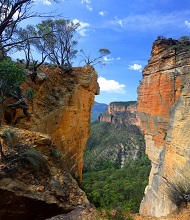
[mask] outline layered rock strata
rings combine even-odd
[[[128,102],[113,102],[109,104],[107,109],[104,113],[99,116],[99,121],[102,122],[108,122],[114,124],[118,126],[140,126],[138,113],[137,110],[137,102],[135,101],[130,101]]]
[[[168,197],[168,183],[172,183],[176,180],[186,178],[187,172],[185,172],[190,162],[190,118],[189,114],[190,106],[190,51],[184,47],[178,48],[178,41],[170,39],[167,40],[158,40],[154,42],[150,59],[147,66],[143,69],[143,79],[138,89],[138,111],[139,111],[141,127],[145,135],[146,145],[146,152],[152,163],[152,167],[149,179],[149,184],[145,191],[145,195],[140,207],[140,213],[144,215],[157,216],[157,217],[166,215],[176,209],[176,207]]]

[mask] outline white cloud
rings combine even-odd
[[[78,20],[79,19],[74,19],[73,22],[74,24],[79,23],[80,25],[77,31],[78,31],[78,33],[82,36],[87,36],[87,33],[85,32],[89,31],[88,27],[90,27],[90,24],[88,23],[83,22]]]
[[[51,1],[47,0],[34,0],[34,2],[39,3],[41,3],[45,5],[51,5],[52,4]]]
[[[105,62],[113,61],[115,59],[113,58],[109,58],[106,56],[104,56],[103,59]]]
[[[121,60],[121,58],[119,57],[117,57],[116,60]]]
[[[129,65],[129,69],[132,70],[138,71],[142,71],[142,65],[136,64],[132,65]]]
[[[104,16],[106,15],[106,11],[101,11],[100,10],[99,15]]]
[[[125,87],[127,87],[123,84],[119,84],[117,81],[113,80],[108,80],[102,77],[100,77],[99,76],[98,81],[100,87],[100,91],[103,91],[111,93],[111,92],[116,93],[125,94],[126,92]]]
[[[119,24],[122,28],[123,27],[123,23],[121,19],[118,19],[117,15],[116,17],[115,15],[113,23],[114,22],[115,24]]]
[[[23,15],[20,13],[22,12],[16,11],[13,16],[13,18],[15,21],[18,17],[19,16]]]
[[[170,13],[161,13],[158,11],[152,11],[148,13],[144,14],[136,14],[130,13],[127,17],[120,19],[116,16],[111,20],[107,22],[106,26],[109,27],[113,27],[117,25],[125,29],[135,31],[150,31],[150,30],[155,32],[155,26],[157,31],[165,30],[166,28],[170,30],[176,30],[176,27],[180,27],[183,28],[184,26],[184,22],[185,20],[185,25],[190,26],[190,21],[188,21],[183,18],[188,17],[189,17],[190,10],[187,10],[183,11],[174,11]]]
[[[82,0],[82,2],[81,3],[86,5],[87,9],[91,11],[93,10],[92,6],[91,5],[91,0]]]
[[[188,22],[187,20],[184,22],[187,27],[190,28],[190,22]]]
[[[1,14],[0,18],[0,22],[2,22],[5,18],[5,16],[7,12],[10,13],[11,9],[12,8],[7,8],[4,4],[3,6],[0,2],[0,6],[2,10],[2,14],[1,12],[0,16]],[[17,16],[21,16],[23,14],[17,10],[13,15],[13,19],[15,20],[19,17]],[[5,13],[3,13],[4,10]]]

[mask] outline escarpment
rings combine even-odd
[[[168,183],[174,182],[176,179],[187,178],[185,170],[188,169],[190,161],[190,118],[189,114],[190,106],[190,52],[187,47],[180,46],[178,41],[170,39],[166,40],[158,40],[154,42],[150,59],[147,66],[143,69],[143,78],[138,90],[138,108],[141,127],[145,135],[146,147],[146,152],[152,164],[152,167],[149,179],[149,184],[145,191],[145,195],[140,208],[140,213],[144,215],[157,216],[157,217],[166,215],[176,209],[176,206],[172,203],[167,194]]]
[[[109,162],[117,166],[122,168],[128,161],[133,160],[140,158],[144,155],[145,147],[144,138],[142,133],[140,129],[137,125],[139,125],[139,121],[137,109],[137,102],[133,101],[127,102],[114,102],[109,104],[107,110],[99,116],[99,121],[95,122],[91,127],[91,134],[87,142],[85,157],[84,172],[93,170],[101,165],[105,164]]]
[[[135,101],[131,101],[127,102],[113,102],[109,104],[107,109],[104,113],[99,116],[99,121],[102,122],[108,122],[113,124],[116,126],[124,126],[131,127],[131,129],[134,128],[134,129],[140,126],[139,115],[138,116],[137,106],[137,102]]]

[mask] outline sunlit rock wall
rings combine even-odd
[[[182,175],[182,171],[189,165],[190,153],[190,118],[189,114],[190,106],[190,88],[189,84],[190,66],[190,54],[188,50],[183,48],[175,51],[172,46],[178,42],[170,39],[168,40],[159,40],[154,42],[152,50],[151,57],[143,71],[143,79],[138,89],[138,109],[140,117],[141,128],[145,134],[146,146],[146,152],[152,163],[152,167],[149,179],[149,184],[145,191],[145,195],[140,207],[140,213],[144,215],[157,216],[157,217],[166,215],[176,209],[176,206],[168,199],[167,192],[167,181],[172,181]]]

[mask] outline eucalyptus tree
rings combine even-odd
[[[30,63],[33,59],[32,51],[33,51],[32,47],[34,43],[34,39],[37,38],[37,34],[36,31],[35,26],[31,25],[27,25],[26,28],[24,28],[20,27],[16,29],[15,34],[16,35],[18,40],[23,42],[20,44],[16,45],[16,49],[24,52],[26,64],[25,62],[25,68],[28,68],[30,64]]]
[[[86,54],[82,48],[80,51],[82,54],[82,61],[81,59],[80,63],[84,62],[85,64],[85,65],[89,66],[93,66],[99,64],[102,66],[102,65],[106,65],[105,64],[104,58],[108,55],[112,53],[107,49],[105,48],[101,48],[100,50],[99,48],[99,55],[95,56],[97,57],[91,58],[91,56]]]
[[[79,23],[73,23],[72,21],[63,19],[55,20],[49,19],[43,21],[37,26],[40,33],[46,36],[42,38],[43,41],[45,46],[43,48],[43,53],[47,55],[49,60],[55,64],[62,67],[65,66],[71,66],[72,62],[71,62],[76,56],[77,50],[75,49],[78,42],[78,40],[74,38],[80,25]]]
[[[52,17],[52,15],[50,14],[40,14],[31,10],[35,2],[34,0],[0,0],[0,52],[2,55],[7,51],[14,45],[16,45],[20,43],[22,43],[22,41],[18,41],[18,39],[13,38],[14,33],[16,28],[20,22],[29,18],[36,17]],[[54,1],[56,2],[58,0],[51,0],[49,1]]]

